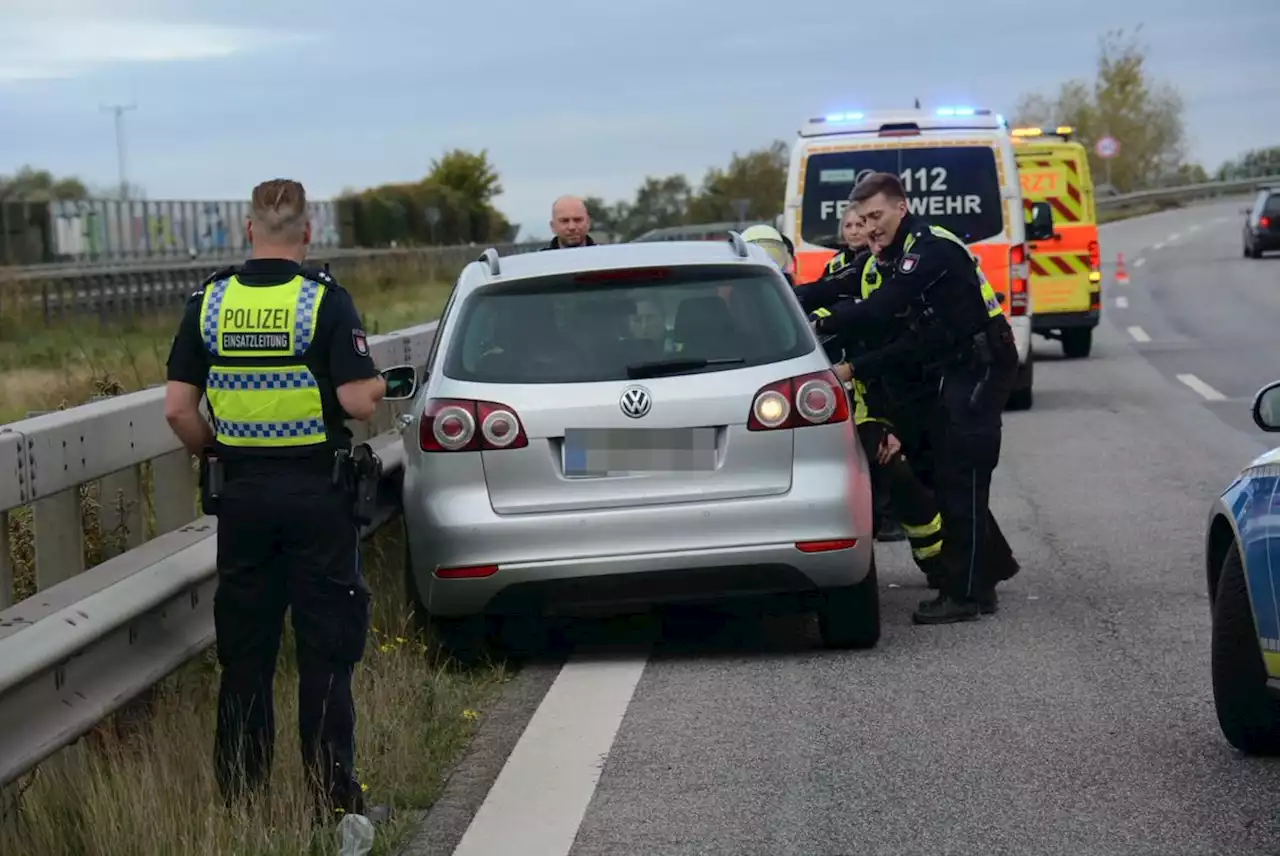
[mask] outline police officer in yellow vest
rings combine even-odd
[[[302,267],[311,235],[304,188],[297,182],[278,178],[255,187],[246,232],[253,254],[244,264],[216,272],[189,301],[169,354],[165,417],[189,451],[202,456],[205,511],[218,515],[215,629],[222,672],[214,753],[217,780],[227,802],[266,783],[274,751],[273,679],[286,608],[291,608],[299,675],[299,725],[304,761],[318,786],[317,805],[323,811],[367,813],[354,768],[355,712],[351,689],[354,666],[362,659],[370,614],[370,593],[361,569],[359,531],[350,495],[337,471],[352,443],[345,419],[369,420],[386,390],[371,358],[368,341],[350,294],[323,271]],[[197,408],[206,395],[214,424],[210,425]]]
[[[1000,454],[1003,409],[1016,378],[1017,358],[1012,333],[993,290],[962,239],[909,213],[900,179],[891,174],[877,173],[861,180],[851,196],[886,282],[861,302],[840,304],[824,317],[811,316],[817,332],[851,334],[892,328],[899,332],[884,349],[854,361],[854,375],[872,376],[897,358],[926,358],[937,363],[942,375],[939,415],[942,438],[934,487],[944,523],[943,561],[944,575],[937,599],[922,602],[912,618],[919,623],[946,623],[976,619],[984,611],[994,611],[996,574],[987,567],[990,480]]]

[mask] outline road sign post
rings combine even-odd
[[[1120,144],[1117,139],[1109,135],[1105,135],[1096,142],[1094,149],[1095,153],[1099,158],[1104,160],[1106,167],[1106,181],[1108,186],[1112,186],[1111,171],[1111,160],[1118,155],[1120,150]]]

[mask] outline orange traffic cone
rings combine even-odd
[[[1115,273],[1114,278],[1117,283],[1129,283],[1129,277],[1125,265],[1123,253],[1118,253]]]

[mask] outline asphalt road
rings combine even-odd
[[[885,631],[878,649],[863,654],[820,649],[812,622],[799,618],[703,620],[683,633],[642,621],[581,630],[580,645],[567,662],[526,667],[486,719],[474,747],[429,818],[412,854],[590,856],[619,853],[832,856],[839,854],[1280,854],[1280,763],[1241,758],[1221,738],[1213,712],[1208,672],[1209,620],[1202,564],[1204,520],[1212,497],[1271,439],[1253,426],[1247,411],[1255,389],[1280,375],[1280,259],[1241,258],[1239,200],[1167,213],[1103,227],[1103,250],[1109,262],[1123,252],[1132,279],[1126,286],[1105,281],[1105,318],[1089,360],[1062,361],[1058,344],[1037,339],[1036,407],[1009,415],[993,504],[1023,564],[1023,573],[1002,588],[1002,612],[979,623],[935,628],[912,627],[909,612],[926,593],[903,545],[879,545]]]

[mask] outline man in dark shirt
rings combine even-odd
[[[274,740],[273,680],[286,608],[291,606],[299,674],[299,724],[304,760],[318,785],[318,805],[325,810],[365,813],[361,787],[354,775],[355,710],[350,688],[355,664],[362,658],[369,621],[370,593],[361,569],[359,532],[349,491],[334,477],[338,451],[351,449],[347,418],[369,420],[386,390],[351,296],[327,272],[303,266],[311,234],[304,189],[296,181],[274,180],[255,187],[247,232],[253,255],[244,264],[218,271],[189,299],[168,359],[166,419],[186,448],[203,459],[206,511],[218,516],[217,589],[214,607],[218,654],[222,669],[214,763],[220,788],[228,801],[263,784],[270,770]],[[213,424],[198,411],[201,398],[207,396]]]
[[[583,200],[572,196],[562,196],[553,203],[550,225],[555,236],[543,250],[549,250],[588,246],[594,246],[595,242],[590,235],[591,222],[589,212]]]
[[[942,379],[936,418],[941,442],[933,481],[945,528],[943,556],[946,571],[937,599],[922,603],[913,617],[919,623],[946,623],[971,620],[996,610],[995,585],[1017,568],[1010,555],[1001,570],[992,564],[998,552],[991,549],[989,495],[992,474],[998,463],[1002,436],[1002,413],[1016,376],[1017,357],[1012,334],[996,295],[962,239],[909,213],[900,179],[891,174],[876,173],[860,182],[850,198],[867,227],[867,234],[886,282],[864,301],[839,303],[813,322],[818,333],[852,335],[873,331],[897,330],[893,340],[879,350],[854,361],[854,375],[872,376],[905,359],[938,365]]]

